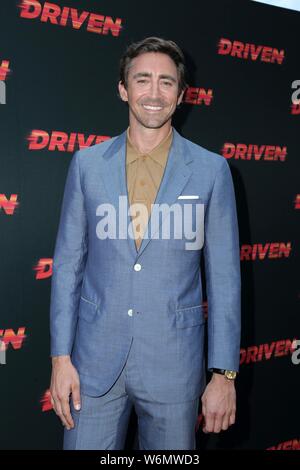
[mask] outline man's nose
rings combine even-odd
[[[149,93],[152,98],[154,98],[160,96],[160,93],[159,82],[153,82],[155,81],[151,82],[150,91]]]

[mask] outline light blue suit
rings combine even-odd
[[[205,324],[200,267],[200,258],[204,251],[208,305],[208,351],[207,366],[238,371],[240,352],[240,295],[241,291],[239,241],[235,195],[230,169],[226,159],[184,138],[173,128],[173,139],[165,170],[155,203],[204,204],[205,212],[203,249],[185,250],[186,239],[164,239],[155,236],[144,238],[138,252],[133,238],[99,239],[95,230],[100,218],[95,212],[100,203],[111,203],[118,210],[119,195],[126,196],[128,202],[126,178],[126,131],[107,141],[76,152],[71,161],[67,177],[53,262],[50,316],[51,342],[51,355],[72,355],[72,361],[79,373],[82,393],[91,397],[98,397],[108,391],[122,371],[134,337],[137,365],[145,388],[154,401],[171,404],[195,399],[201,395],[205,386],[204,328]],[[200,198],[188,200],[177,198],[183,195],[196,195]],[[130,224],[130,215],[126,214],[125,221]]]

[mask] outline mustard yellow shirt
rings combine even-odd
[[[147,227],[151,211],[151,204],[155,202],[156,197],[164,172],[173,136],[172,126],[168,135],[149,153],[140,153],[133,144],[129,136],[129,126],[127,129],[126,154],[126,173],[129,204],[140,203],[145,205],[147,209],[147,217],[142,212],[131,219],[137,250],[139,249],[142,241],[143,235]],[[138,222],[136,216],[140,217]]]

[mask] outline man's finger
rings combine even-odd
[[[58,415],[57,404],[56,405],[57,399],[55,395],[51,395],[51,401],[54,412]]]
[[[69,427],[74,427],[74,423],[71,415],[70,410],[69,400],[68,399],[64,399],[62,400],[61,401],[61,406],[63,415]]]
[[[50,400],[52,407],[53,409],[54,407],[54,401],[52,396],[50,393]]]
[[[78,385],[75,385],[72,389],[72,397],[73,405],[75,409],[75,410],[79,411],[81,407],[81,403],[80,388]]]
[[[229,418],[229,424],[232,425],[235,423],[235,411],[232,413],[231,414]]]
[[[63,415],[61,406],[60,401],[59,399],[55,399],[54,397],[54,409],[56,413],[61,420],[63,425],[68,428],[69,428],[69,426]]]
[[[215,415],[212,413],[207,413],[205,417],[205,426],[203,430],[205,432],[213,432],[214,427]]]
[[[215,433],[219,433],[221,431],[222,427],[223,416],[219,415],[218,415],[215,417],[213,431]]]
[[[229,416],[230,415],[226,414],[223,419],[222,424],[222,430],[227,430],[229,426]]]

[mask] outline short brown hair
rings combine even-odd
[[[186,77],[186,68],[184,54],[176,43],[170,40],[166,40],[158,37],[152,36],[153,37],[148,37],[138,42],[133,43],[128,46],[120,60],[119,69],[119,80],[127,89],[128,72],[132,59],[144,53],[151,52],[158,52],[167,54],[174,62],[177,68],[179,80],[179,88],[178,95],[187,88]]]

